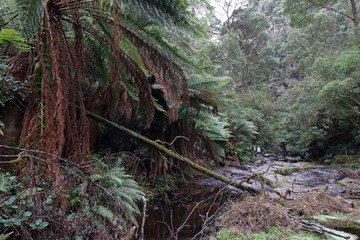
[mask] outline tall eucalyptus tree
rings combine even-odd
[[[304,26],[312,21],[315,13],[320,9],[335,13],[350,20],[353,24],[354,38],[356,43],[360,48],[360,20],[359,22],[360,15],[359,10],[359,5],[358,1],[352,0],[333,0],[329,1],[325,0],[303,0],[299,1],[289,0],[284,1],[284,6],[285,12],[290,14],[291,23],[296,26]]]

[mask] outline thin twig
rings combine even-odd
[[[144,229],[145,225],[146,213],[147,202],[145,197],[143,197],[143,213],[142,220],[141,229],[141,233],[140,240],[144,240]]]
[[[218,196],[222,191],[228,187],[230,186],[228,185],[226,185],[218,191],[212,203],[209,208],[209,209],[206,213],[206,217],[202,225],[202,229],[195,235],[193,237],[191,240],[194,240],[199,234],[203,235],[203,233],[205,229],[207,224],[217,215],[221,208],[222,209],[225,205],[227,203],[224,203],[221,207],[217,208],[215,212],[209,217],[209,215],[210,211],[214,204]]]
[[[195,210],[200,204],[204,202],[204,200],[199,201],[201,202],[197,202],[197,204],[196,204],[188,215],[186,219],[185,219],[182,224],[178,229],[177,227],[176,236],[177,237],[182,228],[183,228],[188,220],[191,216]]]

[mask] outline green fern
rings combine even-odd
[[[15,21],[15,22],[21,30],[21,31],[28,40],[32,40],[32,39],[36,34],[36,33],[39,29],[40,24],[43,13],[43,1],[41,0],[15,0],[16,5],[15,10],[17,11],[18,17]]]
[[[126,174],[121,166],[121,159],[109,164],[98,161],[98,169],[96,170],[96,174],[91,175],[90,179],[98,184],[105,189],[108,196],[98,205],[93,208],[94,212],[100,215],[113,225],[118,225],[120,221],[126,222],[128,221],[136,225],[136,215],[140,214],[138,206],[138,202],[143,199],[144,195],[137,183],[137,182],[132,179],[131,176]],[[120,209],[114,209],[114,206],[118,206]],[[116,204],[114,204],[114,200],[116,200]]]
[[[208,112],[203,111],[199,111],[193,108],[187,107],[189,108],[183,108],[180,112],[180,116],[187,119],[195,125],[195,130],[199,133],[197,134],[203,135],[212,140],[217,141],[227,141],[231,135],[228,129],[227,130],[228,123],[219,119],[221,118]]]
[[[12,29],[1,29],[0,32],[0,47],[3,43],[5,45],[9,44],[14,46],[16,50],[27,51],[29,50],[29,46],[26,44],[25,43],[25,39],[21,37],[19,33],[16,31]]]
[[[15,176],[11,176],[10,173],[0,173],[0,194],[8,193],[11,189],[14,189],[14,183],[16,179],[16,177]]]

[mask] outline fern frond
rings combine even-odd
[[[227,128],[228,123],[224,121],[221,121],[219,117],[212,114],[208,112],[200,111],[193,108],[182,109],[181,116],[185,117],[195,124],[195,128],[198,133],[204,135],[208,138],[215,141],[226,141],[232,136]]]
[[[20,27],[22,32],[28,40],[31,40],[36,34],[39,29],[40,24],[42,16],[43,16],[43,1],[41,0],[16,0],[18,18],[21,23]]]
[[[189,87],[192,89],[210,89],[214,91],[222,91],[220,90],[233,80],[229,77],[215,77],[204,73],[202,74],[192,74],[188,75],[189,83]]]
[[[111,199],[105,201],[102,205],[93,210],[105,218],[110,222],[118,224],[119,221],[121,221],[121,216],[136,225],[136,215],[140,213],[138,206],[138,201],[142,200],[144,194],[139,187],[136,181],[133,180],[130,175],[126,174],[121,166],[121,160],[107,164],[100,162],[99,167],[96,174],[92,174],[95,176],[99,175],[103,177],[96,177],[99,184],[105,188],[107,192],[111,193]],[[116,205],[120,208],[112,210],[110,206],[114,206]],[[115,197],[117,203],[115,205],[113,201]],[[109,205],[105,205],[106,201]]]
[[[238,127],[235,129],[234,130],[234,134],[242,136],[253,137],[254,137],[260,133],[257,132],[257,128],[254,123],[245,119],[241,119],[237,122],[236,126]]]
[[[187,1],[168,1],[146,0],[125,0],[120,2],[124,5],[124,10],[128,16],[136,16],[141,19],[145,19],[150,24],[172,29],[175,25],[179,29],[181,29],[185,32],[196,34],[202,30],[201,26],[197,21],[193,13],[188,10],[190,3]]]

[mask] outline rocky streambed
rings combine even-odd
[[[309,191],[320,188],[325,188],[330,195],[338,195],[347,199],[360,200],[360,175],[347,168],[336,166],[328,166],[310,162],[305,162],[298,158],[284,158],[264,157],[256,157],[254,163],[238,166],[233,165],[229,167],[219,167],[212,170],[216,172],[236,181],[243,181],[249,179],[248,183],[243,183],[258,189],[271,189],[277,191],[290,200],[296,198]],[[195,181],[191,183],[198,186],[225,186],[220,181],[210,178],[205,178]],[[264,179],[252,178],[250,178],[256,174],[259,174]],[[230,186],[229,188],[235,192],[242,192]],[[277,194],[269,192],[272,196]]]
[[[260,190],[268,190],[267,193],[275,197],[282,196],[289,200],[293,200],[311,191],[315,191],[321,189],[331,195],[341,197],[342,200],[350,204],[353,202],[360,202],[360,176],[355,172],[347,168],[336,166],[327,166],[311,162],[305,162],[298,158],[286,158],[266,156],[259,156],[254,159],[254,163],[244,165],[212,168],[212,170],[235,181],[244,181],[245,184]],[[206,223],[214,218],[215,214],[219,208],[225,201],[230,194],[232,198],[241,197],[243,193],[242,191],[212,178],[203,178],[190,181],[186,185],[182,186],[171,198],[170,202],[165,208],[160,204],[149,210],[146,222],[145,235],[146,239],[199,239],[207,234]]]

